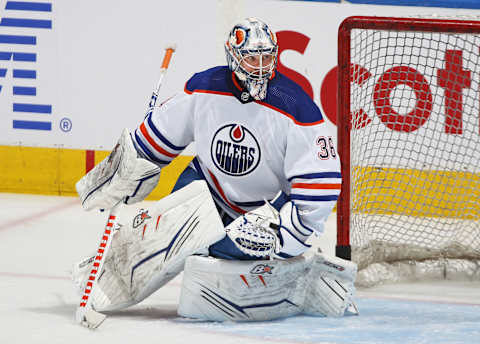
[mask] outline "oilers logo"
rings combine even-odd
[[[259,164],[261,154],[258,142],[254,135],[246,128],[239,124],[229,124],[220,128],[215,134],[212,140],[211,147],[211,158],[217,168],[221,171],[229,175],[236,176],[243,176],[252,172]]]

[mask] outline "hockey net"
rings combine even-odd
[[[437,278],[480,280],[480,22],[436,19],[365,17],[350,17],[343,22],[339,31],[338,145],[342,160],[342,173],[344,180],[337,210],[337,255],[353,259],[359,266],[358,285],[369,286],[382,282]]]

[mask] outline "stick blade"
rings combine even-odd
[[[344,315],[349,316],[357,316],[359,315],[359,311],[357,306],[356,306],[355,302],[352,301],[352,302],[347,308],[345,311]]]
[[[106,315],[105,315],[101,313],[97,312],[90,308],[88,309],[79,308],[78,310],[77,308],[76,319],[77,323],[81,324],[81,325],[90,329],[95,329],[99,327],[104,321],[106,319]]]

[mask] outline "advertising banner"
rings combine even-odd
[[[374,5],[359,5],[329,2],[253,0],[149,1],[106,0],[102,1],[47,0],[15,1],[0,1],[0,161],[0,191],[64,194],[75,194],[74,183],[109,153],[124,128],[134,130],[143,120],[152,91],[157,81],[165,47],[175,43],[177,47],[159,95],[160,102],[183,90],[187,80],[195,73],[217,65],[226,65],[224,45],[228,32],[235,23],[248,16],[256,16],[268,23],[277,34],[279,42],[279,71],[300,84],[320,108],[334,137],[336,133],[336,76],[338,27],[346,17],[356,15],[397,16],[461,16],[468,19],[480,14],[480,10]],[[188,159],[170,168],[168,188],[160,192],[167,194],[180,170],[188,164]],[[195,146],[191,144],[183,154],[188,157],[195,153]],[[435,80],[428,79],[429,87],[438,87]],[[379,120],[373,112],[368,114],[375,122]],[[471,94],[479,94],[472,82]],[[479,78],[475,71],[471,71],[473,81]],[[377,76],[368,81],[374,83]]]
[[[176,42],[177,49],[159,97],[164,99],[182,90],[185,83],[192,74],[215,65],[225,64],[223,45],[228,30],[236,20],[253,15],[265,20],[277,32],[280,43],[279,69],[300,84],[313,97],[333,126],[335,122],[335,73],[338,26],[345,17],[352,15],[402,16],[437,13],[450,15],[461,14],[463,10],[383,6],[367,6],[311,2],[283,1],[215,1],[211,0],[163,2],[151,1],[83,1],[64,0],[45,2],[6,1],[1,3],[0,42],[0,128],[2,132],[0,145],[13,145],[103,150],[109,150],[124,127],[134,129],[143,118],[151,92],[156,82],[165,46]]]

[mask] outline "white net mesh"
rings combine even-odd
[[[351,107],[352,115],[351,146],[350,240],[352,248],[352,259],[365,271],[376,270],[369,265],[404,262],[411,267],[418,261],[434,260],[438,274],[446,276],[449,257],[477,263],[469,266],[466,278],[480,278],[480,119],[480,34],[466,34],[355,29],[351,33]],[[366,276],[367,284],[372,284],[372,276]]]

